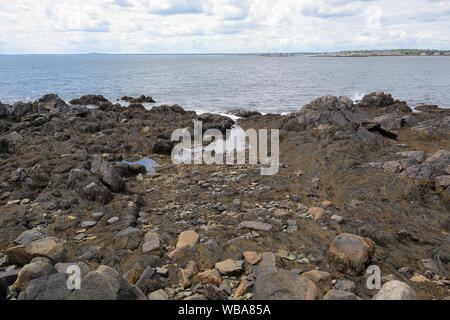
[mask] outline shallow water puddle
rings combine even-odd
[[[160,165],[155,161],[149,158],[143,158],[139,160],[134,162],[125,161],[119,162],[117,164],[124,163],[132,165],[136,164],[137,165],[142,165],[146,168],[147,172],[147,176],[149,174],[155,173],[155,168]]]

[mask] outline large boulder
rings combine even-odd
[[[432,168],[435,173],[435,175],[444,175],[445,173],[446,168],[450,165],[450,152],[447,150],[440,150],[435,153],[427,159],[426,158],[425,163],[430,164]]]
[[[35,258],[31,263],[24,266],[19,272],[18,277],[13,286],[13,289],[19,291],[24,291],[31,280],[38,278],[56,273],[57,271],[54,266],[44,259],[40,258]]]
[[[202,114],[198,117],[198,121],[202,121],[202,125],[203,131],[205,131],[209,129],[217,129],[221,131],[222,133],[226,133],[226,130],[231,128],[234,124],[234,122],[231,118],[224,116],[216,114],[206,113]]]
[[[50,259],[54,262],[58,262],[62,260],[64,256],[65,252],[64,243],[66,242],[56,237],[47,237],[45,238],[39,239],[26,244],[22,245],[15,246],[7,249],[6,252],[10,261],[15,264],[24,265],[30,262],[33,258],[38,257],[46,257]]]
[[[327,254],[328,257],[339,271],[350,274],[359,274],[363,272],[366,264],[374,253],[375,245],[373,241],[367,238],[363,238],[357,235],[344,233],[335,237]]]
[[[67,283],[68,279],[68,275],[64,273],[54,273],[35,279],[31,280],[28,284],[25,290],[21,292],[18,299],[21,300],[65,300],[72,294],[72,290],[68,288]]]
[[[316,127],[322,124],[328,124],[335,125],[342,127],[356,123],[361,123],[362,121],[371,119],[371,116],[354,104],[352,100],[347,97],[337,97],[330,95],[316,99],[302,108],[302,109],[298,114],[298,122],[303,129],[308,129]]]
[[[384,284],[379,291],[373,298],[373,300],[416,300],[417,298],[416,294],[412,288],[405,283],[397,280],[393,280]]]
[[[111,104],[108,100],[101,95],[85,95],[80,98],[76,99],[72,99],[69,104],[76,105],[87,105],[102,106],[106,104]]]
[[[127,227],[129,228],[124,229],[114,236],[114,246],[115,248],[124,249],[134,250],[138,248],[140,244],[141,240],[142,231],[139,229],[131,227]]]
[[[264,272],[257,277],[254,284],[254,291],[253,300],[315,300],[319,299],[319,289],[312,281],[293,272],[281,269],[279,269],[274,271]]]
[[[95,155],[92,160],[91,165],[91,172],[109,188],[113,192],[121,192],[124,188],[125,184],[117,170],[113,165],[99,155]]]
[[[110,268],[101,268],[96,271],[93,271],[87,274],[81,281],[81,289],[75,290],[69,299],[74,300],[145,300],[146,296],[135,286],[131,284],[125,279],[114,272],[110,272]]]

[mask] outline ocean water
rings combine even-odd
[[[422,104],[436,104],[442,107],[450,107],[450,57],[389,57],[343,58],[299,56],[283,57],[266,57],[254,55],[0,55],[0,101],[10,103],[20,100],[34,100],[47,93],[56,93],[66,100],[89,94],[101,94],[113,101],[124,95],[137,96],[143,94],[152,96],[159,104],[178,104],[186,109],[207,112],[223,113],[231,109],[242,108],[267,112],[280,113],[298,111],[308,102],[323,95],[345,95],[355,100],[360,99],[364,94],[379,90],[392,93],[394,97],[408,102],[412,107]]]

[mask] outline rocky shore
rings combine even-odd
[[[224,132],[235,124],[231,118],[213,114],[198,115],[179,106],[156,106],[148,110],[141,103],[154,103],[151,97],[122,97],[131,105],[124,107],[97,95],[84,96],[67,103],[54,94],[46,95],[34,102],[18,102],[13,105],[0,104],[0,299],[38,300],[43,299],[146,299],[155,300],[300,299],[348,300],[367,299],[450,299],[450,109],[422,105],[413,112],[407,104],[377,91],[356,104],[347,97],[321,97],[304,106],[299,112],[283,115],[234,110],[241,128],[280,129],[280,170],[276,176],[261,176],[258,165],[173,165],[170,156],[174,143],[170,139],[173,129],[193,127],[193,120],[203,120],[203,130],[214,128]],[[372,264],[381,269],[381,289],[368,289],[366,282],[371,275],[365,271]],[[68,269],[74,264],[81,270],[81,290],[67,287]],[[150,159],[159,164],[153,170],[134,161]]]

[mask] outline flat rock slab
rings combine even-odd
[[[234,275],[239,273],[243,271],[242,270],[243,261],[238,261],[230,259],[221,262],[219,262],[215,264],[215,268],[223,275]]]
[[[289,271],[280,269],[275,271],[264,273],[258,276],[254,284],[254,291],[253,300],[315,300],[319,299],[319,291],[316,285],[311,280]]]
[[[60,261],[63,257],[65,252],[64,247],[65,241],[55,237],[47,237],[26,244],[13,247],[6,250],[6,254],[7,254],[11,262],[16,264],[23,265],[27,264],[35,257],[41,256],[50,258],[54,262]]]
[[[272,225],[270,224],[257,221],[244,221],[239,224],[239,228],[246,228],[259,231],[269,231],[272,229]]]

